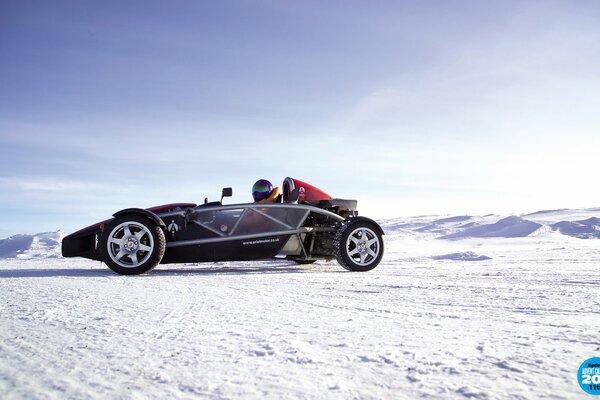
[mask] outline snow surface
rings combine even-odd
[[[466,229],[464,224],[490,225],[503,218],[499,216],[457,218],[438,222],[446,216],[426,216],[384,221],[386,253],[379,267],[368,273],[350,273],[332,261],[303,266],[279,261],[162,265],[147,275],[127,277],[114,274],[101,263],[80,259],[53,258],[52,245],[44,251],[23,239],[25,248],[16,248],[13,258],[0,259],[0,399],[90,399],[203,398],[215,399],[362,398],[473,398],[477,399],[560,398],[589,398],[577,385],[576,374],[581,362],[600,353],[600,277],[600,241],[565,235],[547,225],[566,220],[579,221],[600,216],[600,211],[561,210],[550,216],[545,213],[520,217],[544,225],[527,237],[464,237],[459,240],[434,240],[439,236]],[[472,253],[492,258],[471,263],[460,258],[433,260],[433,256]],[[435,231],[417,229],[435,224]]]

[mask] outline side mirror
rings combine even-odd
[[[231,197],[232,195],[232,188],[230,187],[226,188],[223,188],[222,191],[221,203],[223,202],[223,198],[226,197]]]

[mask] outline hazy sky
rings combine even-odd
[[[373,217],[452,213],[525,212],[548,208],[600,206],[598,154],[600,149],[600,1],[162,1],[4,1],[0,2],[0,236],[64,228],[68,232],[107,217],[119,209],[182,201],[201,202],[206,195],[215,200],[223,186],[234,186],[235,202],[251,201],[250,185],[260,177],[279,184],[287,175],[308,181],[337,197],[358,199],[361,213]]]

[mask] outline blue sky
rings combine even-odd
[[[358,199],[361,213],[376,218],[427,213],[527,212],[547,208],[600,206],[597,159],[600,138],[600,2],[594,1],[301,1],[43,2],[8,0],[0,6],[0,236],[60,229],[68,232],[104,218],[122,208],[217,197],[222,186],[234,186],[234,202],[250,201],[250,185],[260,177],[279,184],[287,175],[311,182],[338,197]]]

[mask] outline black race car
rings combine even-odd
[[[102,261],[111,269],[119,274],[132,275],[145,273],[160,263],[186,263],[228,261],[259,260],[276,258],[292,260],[300,264],[308,264],[320,259],[336,259],[345,269],[353,271],[369,271],[378,265],[384,254],[383,231],[376,221],[357,215],[357,201],[333,198],[318,188],[296,179],[285,178],[282,193],[275,202],[222,205],[223,198],[232,195],[232,188],[223,188],[221,201],[208,202],[205,198],[204,204],[182,203],[165,205],[147,209],[131,208],[114,213],[113,218],[88,227],[65,237],[62,243],[62,256],[67,257],[82,257]]]

